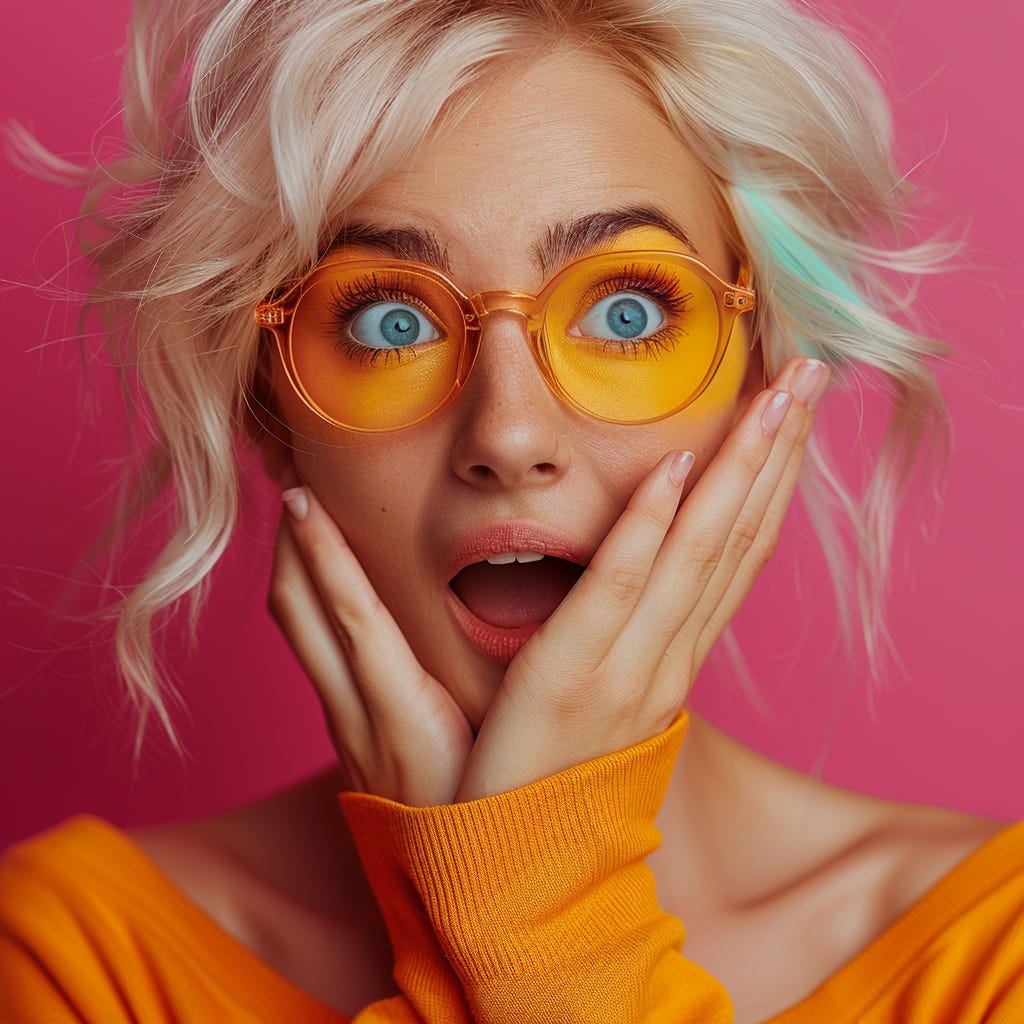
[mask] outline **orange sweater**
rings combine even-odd
[[[659,909],[645,857],[659,842],[654,823],[685,728],[685,717],[664,735],[512,792],[467,804],[412,809],[375,797],[346,793],[340,798],[390,929],[401,995],[368,1006],[352,1024],[463,1024],[467,1022],[621,1022],[715,1024],[733,1020],[728,994],[714,978],[681,955],[684,926]],[[122,833],[96,818],[80,817],[11,849],[0,863],[0,1020],[6,1024],[241,1022],[344,1024],[350,1020],[283,979],[188,900]],[[806,999],[773,1019],[770,1024],[1015,1024],[1024,1023],[1024,827],[1022,823],[1000,832],[950,873],[873,943]]]

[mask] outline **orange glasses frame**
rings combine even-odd
[[[302,279],[274,299],[258,304],[254,312],[255,324],[273,331],[281,361],[292,387],[313,413],[335,426],[356,432],[377,433],[403,429],[428,419],[451,402],[463,389],[475,363],[483,318],[503,312],[524,318],[527,338],[532,355],[549,389],[566,404],[590,417],[607,422],[636,425],[664,420],[691,404],[706,390],[721,364],[737,317],[756,308],[756,294],[749,286],[752,278],[748,267],[740,267],[737,284],[729,284],[699,260],[687,254],[660,250],[624,250],[603,252],[576,259],[559,270],[536,295],[518,290],[489,289],[468,296],[448,276],[432,266],[411,261],[388,259],[327,259],[313,267]],[[622,419],[605,417],[584,406],[565,391],[552,369],[543,330],[544,314],[548,301],[561,282],[574,274],[583,263],[610,257],[629,259],[655,259],[669,257],[688,266],[709,286],[719,305],[719,334],[715,355],[705,377],[684,401],[665,413],[642,419]],[[432,408],[407,422],[396,426],[374,427],[346,423],[332,416],[315,401],[302,384],[291,356],[291,328],[293,315],[305,290],[338,265],[396,272],[407,271],[424,276],[443,286],[457,299],[463,311],[464,327],[457,370],[451,388]]]

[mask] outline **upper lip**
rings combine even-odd
[[[507,521],[492,524],[464,535],[456,543],[446,563],[445,571],[449,580],[466,566],[509,551],[532,551],[559,558],[581,565],[588,565],[592,552],[581,543],[542,525],[526,521]]]

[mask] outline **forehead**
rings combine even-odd
[[[505,68],[487,83],[470,112],[455,124],[435,133],[404,168],[377,183],[347,215],[351,220],[391,228],[417,228],[431,233],[441,245],[454,272],[471,273],[486,286],[498,279],[507,284],[509,273],[530,274],[530,255],[554,226],[604,211],[636,206],[659,210],[681,226],[699,254],[719,273],[728,274],[728,258],[712,183],[702,165],[666,122],[652,100],[633,79],[601,57],[581,49],[564,49]]]

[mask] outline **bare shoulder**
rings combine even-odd
[[[746,746],[701,720],[682,752],[673,786],[679,785],[674,798],[686,814],[679,844],[698,841],[706,847],[697,861],[703,875],[699,893],[688,893],[688,902],[706,902],[710,912],[781,905],[866,892],[887,894],[881,917],[899,913],[1008,823],[997,819],[861,793],[806,775]],[[708,872],[715,883],[709,898],[700,900],[708,890]],[[694,800],[694,780],[699,780],[703,796]],[[759,852],[755,861],[748,854],[753,848]]]
[[[712,727],[698,729],[689,754],[685,746],[669,798],[684,812],[680,824],[667,817],[662,831],[675,843],[652,856],[663,905],[687,921],[687,955],[724,983],[733,999],[738,1024],[764,1020],[798,1003],[862,951],[922,899],[927,892],[1008,824],[1003,821],[956,811],[873,797],[812,778],[745,747]],[[702,794],[692,782],[700,779]]]
[[[127,830],[127,835],[191,902],[276,972],[328,1005],[349,1014],[395,991],[390,976],[390,949],[385,929],[335,797],[340,787],[332,772],[325,772],[253,803],[212,817]],[[349,963],[352,970],[339,973],[338,963]]]
[[[910,911],[932,889],[976,851],[1009,825],[1005,821],[944,808],[891,800],[829,787],[833,794],[821,800],[822,820],[835,822],[832,837],[836,845],[825,845],[825,856],[807,873],[807,886],[800,887],[806,900],[804,909],[814,915],[830,907],[835,913],[829,914],[831,934],[818,936],[823,948],[831,946],[837,964],[847,960]]]
[[[766,1020],[800,1003],[915,906],[925,894],[996,833],[1006,827],[1005,822],[947,810],[892,802],[847,793],[831,811],[847,821],[842,841],[818,844],[795,877],[738,910],[722,913],[714,920],[694,921],[687,940],[688,955],[724,982],[733,1000],[737,1024]]]
[[[351,841],[333,799],[328,772],[299,782],[263,799],[209,817],[127,830],[130,838],[174,881],[192,896],[201,895],[204,903],[218,903],[214,893],[225,886],[233,890],[267,886],[298,905],[307,905],[321,912],[344,909],[351,894],[351,877],[345,869],[356,867]]]
[[[818,793],[826,853],[821,874],[811,871],[809,877],[822,879],[825,889],[847,890],[851,904],[867,915],[860,923],[864,940],[872,938],[897,920],[969,856],[1010,824],[1006,821],[950,809],[871,796],[811,782]],[[855,893],[874,898],[851,899]]]
[[[907,909],[973,853],[1010,824],[1006,821],[942,808],[877,800],[878,824],[871,834],[873,843],[881,856],[890,862],[885,897],[895,916]]]

